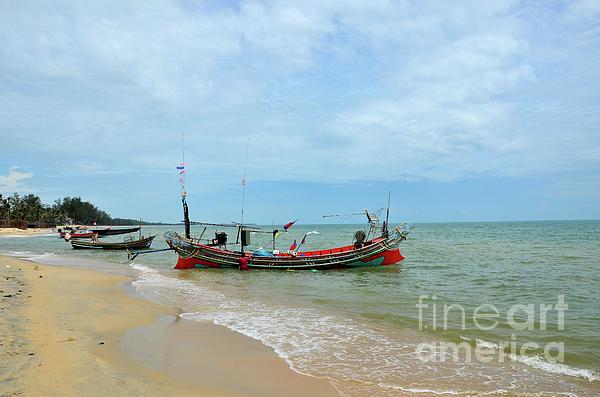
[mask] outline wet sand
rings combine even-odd
[[[181,395],[206,396],[335,396],[339,395],[327,380],[301,375],[293,371],[269,348],[254,340],[219,326],[182,320],[176,310],[129,295],[123,287],[129,283],[129,278],[94,271],[36,264],[0,255],[0,396],[177,396]]]

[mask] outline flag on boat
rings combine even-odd
[[[301,241],[300,245],[302,245],[306,242],[306,238],[308,235],[315,234],[321,234],[317,231],[312,231],[310,232],[309,232],[304,235],[302,240]]]
[[[298,219],[295,220],[290,222],[289,222],[283,226],[283,230],[280,230],[274,231],[274,238],[278,238],[284,231],[287,233],[288,229],[292,227],[292,225],[298,221]]]
[[[293,243],[290,247],[289,250],[292,251],[296,249],[297,247],[297,242],[295,239]]]
[[[296,223],[298,219],[297,218],[296,220],[289,222],[283,226],[283,227],[286,233],[294,224],[295,223]]]
[[[184,167],[184,163],[180,163],[176,168],[178,169],[176,170],[184,170],[185,166]]]
[[[185,174],[185,170],[183,169],[179,171],[180,176],[181,174]]]

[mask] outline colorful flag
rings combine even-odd
[[[176,170],[184,170],[184,163],[180,163],[176,168],[178,169]]]
[[[303,238],[300,244],[301,245],[302,245],[306,242],[306,238],[308,235],[315,234],[321,234],[317,231],[313,231],[306,233],[303,237]]]
[[[293,243],[290,247],[289,250],[292,251],[296,249],[297,247],[297,243],[295,239]]]
[[[286,233],[288,230],[288,229],[292,227],[295,222],[297,222],[298,219],[295,220],[291,222],[289,222],[283,226],[283,227]]]

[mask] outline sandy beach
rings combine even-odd
[[[209,396],[334,396],[339,395],[327,380],[301,375],[295,372],[269,348],[254,340],[214,324],[190,322],[179,317],[177,309],[159,305],[130,295],[124,287],[131,281],[126,277],[89,270],[43,265],[0,255],[0,396],[176,396],[180,395]]]
[[[0,236],[27,236],[42,235],[56,232],[56,229],[48,228],[30,228],[26,229],[12,228],[0,228]]]

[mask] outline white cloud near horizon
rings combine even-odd
[[[523,176],[572,170],[593,173],[600,167],[600,77],[600,38],[597,1],[568,2],[551,8],[507,1],[468,2],[322,1],[246,1],[223,3],[158,0],[149,3],[135,0],[101,2],[5,2],[0,5],[0,129],[3,141],[1,152],[42,158],[61,172],[78,172],[83,175],[169,172],[180,156],[182,131],[186,133],[188,163],[196,164],[207,184],[238,183],[247,137],[251,139],[249,172],[255,180],[341,183],[368,180],[422,180],[445,181],[480,175]],[[64,158],[83,164],[71,168]]]
[[[0,191],[7,194],[27,192],[31,192],[31,190],[25,186],[22,182],[33,177],[33,173],[28,171],[20,171],[21,167],[11,166],[8,171],[7,175],[0,175]]]

